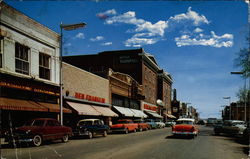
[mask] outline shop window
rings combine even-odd
[[[24,74],[29,75],[29,55],[30,49],[26,46],[22,45],[18,43],[15,43],[15,70],[16,72]]]
[[[50,56],[46,54],[42,53],[39,53],[39,78],[41,78],[45,79],[50,80]]]

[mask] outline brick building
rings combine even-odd
[[[101,76],[105,76],[105,72],[110,68],[114,71],[130,75],[136,81],[141,85],[142,85],[142,89],[144,93],[145,98],[141,104],[141,109],[152,111],[159,114],[161,110],[157,103],[158,97],[163,98],[160,100],[164,100],[164,109],[167,110],[166,106],[171,98],[171,90],[172,80],[170,75],[162,70],[158,65],[155,59],[152,55],[147,53],[142,49],[135,49],[133,50],[127,50],[107,51],[92,55],[87,55],[67,56],[63,57],[63,61],[64,61],[78,67]],[[162,84],[158,85],[158,80],[160,76]],[[159,95],[159,86],[161,90],[162,95]],[[164,88],[168,88],[167,90]]]
[[[72,126],[77,123],[78,120],[86,118],[98,118],[103,120],[107,125],[111,124],[112,119],[119,116],[111,110],[110,98],[109,85],[109,80],[86,71],[66,63],[63,63],[62,71],[63,91],[63,106],[71,110],[72,110],[72,114],[64,114],[64,121],[66,125]]]

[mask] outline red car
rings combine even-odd
[[[141,131],[150,129],[150,126],[147,122],[146,124],[143,120],[137,119],[139,120],[133,120],[135,121],[133,122],[138,124],[138,129],[141,133]]]
[[[136,132],[136,131],[138,128],[138,124],[133,122],[132,120],[128,119],[121,119],[117,121],[119,122],[118,123],[110,126],[110,130],[113,132],[123,132],[127,134],[128,133],[131,131]]]
[[[72,130],[70,127],[62,126],[60,124],[57,120],[48,118],[37,118],[26,122],[24,126],[16,128],[12,131],[7,132],[5,136],[5,141],[10,143],[31,143],[35,146],[40,146],[44,141],[49,140],[61,139],[63,143],[64,142],[67,142],[69,138],[72,134]]]
[[[182,119],[178,119],[176,123],[177,124],[172,127],[172,134],[175,135],[181,135],[190,136],[194,137],[198,135],[198,128],[195,124],[194,121],[196,120],[189,118],[180,118]]]

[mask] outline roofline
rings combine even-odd
[[[2,0],[1,2],[0,0],[0,4],[4,5],[8,7],[16,12],[20,13],[20,15],[27,17],[27,18],[36,23],[39,25],[40,25],[48,31],[56,35],[56,36],[60,37],[59,33],[58,33],[54,31],[48,27],[42,24],[34,19],[30,17],[24,13],[13,7]]]

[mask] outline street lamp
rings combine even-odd
[[[230,106],[231,102],[231,97],[223,97],[223,99],[229,99],[229,120],[231,120],[231,104]]]
[[[62,24],[61,22],[60,27],[60,58],[59,56],[60,64],[60,101],[59,99],[60,107],[60,124],[63,125],[63,89],[62,85],[63,87],[62,78],[62,57],[63,53],[62,49],[63,39],[63,31],[62,31],[63,29],[67,31],[74,30],[80,28],[81,28],[87,25],[86,23],[69,24]]]
[[[246,123],[246,112],[247,98],[247,94],[249,92],[244,93],[244,120]],[[242,75],[245,73],[243,72],[231,72],[231,74],[235,74]],[[244,92],[247,91],[246,85],[246,81],[247,77],[245,77],[244,88]]]

